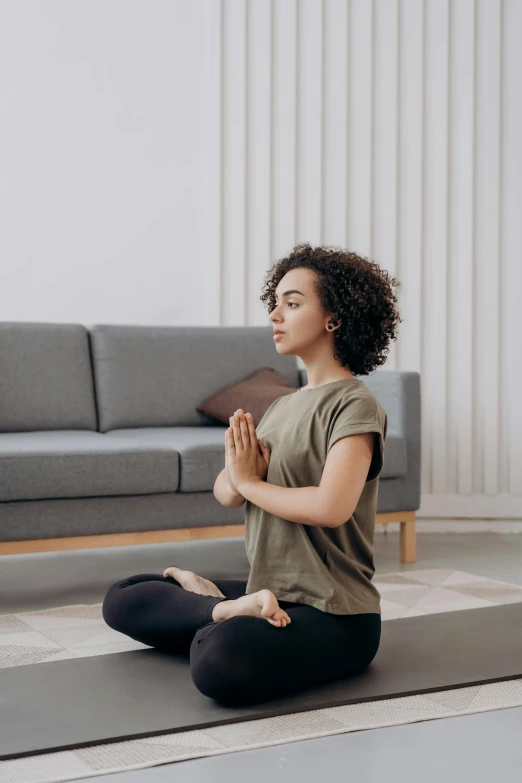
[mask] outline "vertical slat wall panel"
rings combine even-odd
[[[418,516],[522,518],[522,371],[518,301],[522,287],[522,101],[519,83],[522,70],[522,4],[517,0],[262,0],[210,0],[206,6],[204,98],[208,120],[206,139],[206,243],[209,266],[208,287],[215,286],[214,322],[268,324],[268,316],[259,299],[266,270],[298,242],[343,246],[370,257],[400,279],[399,303],[403,320],[384,369],[419,370],[422,388],[422,505]]]
[[[297,132],[297,0],[274,0],[272,18],[273,22],[272,71],[272,180],[271,253],[264,263],[267,270],[277,258],[282,257],[291,250],[296,242],[296,234],[295,230],[297,209],[296,178]],[[261,310],[261,302],[258,310],[253,315],[254,321],[263,323],[263,313],[266,319],[266,309]]]
[[[448,0],[426,0],[424,7],[424,83],[423,92],[424,130],[422,167],[423,171],[422,260],[423,293],[421,362],[420,366],[422,395],[422,492],[440,494],[446,493],[451,474],[447,467],[447,461],[451,450],[453,430],[448,421],[450,411],[448,403],[448,361],[451,336],[449,332],[449,209],[449,4]],[[409,41],[403,40],[400,45],[407,47]]]
[[[322,91],[323,51],[323,3],[319,0],[298,0],[297,5],[297,160],[296,183],[297,197],[296,230],[298,241],[305,239],[315,245],[321,243],[322,155],[323,96]]]
[[[247,323],[247,305],[248,299],[246,287],[247,273],[246,249],[247,245],[247,172],[246,161],[247,125],[247,0],[223,0],[223,85],[223,162],[222,166],[223,210],[223,285],[222,289],[223,313],[223,324]]]
[[[461,495],[471,495],[472,475],[472,419],[474,408],[474,398],[472,362],[473,358],[473,337],[472,332],[474,279],[473,246],[474,190],[473,182],[474,118],[474,35],[475,29],[474,0],[460,0],[450,3],[449,132],[449,245],[448,249],[449,271],[449,302],[450,314],[448,324],[449,341],[448,378],[450,383],[451,427],[452,438],[449,462],[451,490]]]
[[[347,245],[352,250],[363,255],[369,255],[371,240],[372,171],[373,162],[372,151],[373,59],[373,0],[351,0],[349,7],[349,71],[350,93],[349,119],[350,127],[348,144],[349,144],[348,184],[349,192]]]
[[[347,196],[348,137],[349,133],[348,115],[349,95],[348,68],[348,3],[344,0],[324,0],[324,39],[323,108],[323,183],[322,206],[322,227],[321,244],[347,247],[348,243],[346,234]]]
[[[397,189],[398,179],[398,31],[398,0],[374,0],[373,31],[373,98],[372,119],[373,152],[371,226],[369,257],[379,259],[379,263],[392,275],[398,275],[397,242],[398,212]],[[390,344],[386,367],[391,370],[397,369],[396,342]]]
[[[421,386],[423,394],[423,403],[421,407],[422,432],[429,432],[431,428],[431,417],[435,404],[436,389],[425,383],[424,374],[426,370],[422,363],[423,351],[423,313],[425,305],[423,298],[423,242],[424,168],[423,164],[424,142],[424,16],[423,3],[416,0],[401,0],[398,5],[398,84],[397,91],[399,126],[398,131],[397,190],[397,275],[402,285],[399,295],[402,322],[396,346],[396,368],[421,372]],[[427,485],[430,477],[431,455],[425,437],[422,443],[421,465],[423,486]]]
[[[244,265],[247,272],[245,298],[248,304],[245,315],[245,323],[251,323],[257,311],[263,278],[271,251],[270,241],[271,227],[271,179],[272,171],[271,148],[271,93],[272,1],[266,2],[250,2],[247,7],[248,28],[247,33],[247,141],[247,194],[246,199],[247,221],[247,244]]]
[[[503,422],[503,443],[501,447],[503,456],[501,463],[502,490],[509,497],[517,497],[519,516],[522,508],[522,348],[521,308],[522,282],[522,95],[521,85],[522,63],[522,3],[518,0],[503,0],[502,43],[502,98],[501,139],[502,161],[501,222],[501,242],[500,263],[502,286],[502,318],[499,345],[501,352],[500,382],[501,386],[501,407]]]
[[[206,311],[200,314],[201,322],[207,325],[214,323],[224,323],[224,312],[222,266],[222,217],[223,213],[222,190],[222,140],[222,86],[223,82],[222,65],[222,0],[209,0],[205,6],[202,56],[203,60],[202,71],[201,99],[203,103],[201,114],[205,119],[205,125],[202,131],[204,147],[202,151],[199,179],[203,189],[203,231],[202,246],[208,270],[206,280],[202,281],[205,288]]]
[[[499,481],[500,434],[500,387],[502,383],[499,346],[500,336],[500,215],[501,195],[500,191],[501,117],[501,40],[502,0],[479,0],[476,5],[476,108],[474,133],[475,175],[475,237],[474,254],[476,270],[474,318],[473,386],[475,395],[473,468],[474,472],[473,492],[494,495],[502,491]]]

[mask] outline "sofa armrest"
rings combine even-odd
[[[387,414],[388,420],[388,431],[393,430],[405,438],[407,453],[407,474],[403,490],[407,499],[407,508],[416,509],[420,508],[421,492],[421,397],[420,374],[414,371],[400,371],[378,370],[372,374],[365,376],[358,376],[367,386],[371,392],[380,402]],[[304,385],[308,382],[306,369],[298,368],[300,381],[300,385]]]
[[[420,508],[421,492],[421,397],[420,374],[414,371],[379,371],[371,375],[360,377],[379,401],[387,413],[388,421],[388,430],[392,429],[405,438],[407,453],[407,475],[405,479],[407,486],[408,508],[416,509]]]

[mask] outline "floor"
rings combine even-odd
[[[289,743],[272,747],[168,764],[130,772],[84,778],[85,783],[161,783],[175,778],[176,783],[224,783],[248,777],[249,783],[256,783],[270,776],[272,783],[297,780],[301,783],[315,782],[321,773],[365,783],[417,782],[421,768],[423,783],[439,782],[444,777],[452,781],[503,781],[509,783],[522,780],[522,746],[520,742],[522,707],[357,732]],[[0,572],[0,613],[49,607],[70,603],[95,603],[101,601],[110,584],[132,573],[159,572],[178,562],[169,557],[169,549],[179,557],[179,550],[164,544],[154,546],[12,556],[3,560]],[[522,585],[522,535],[480,533],[458,534],[418,534],[417,539],[417,562],[403,565],[399,560],[399,538],[397,533],[375,536],[375,574],[434,568],[450,568]],[[185,542],[183,552],[183,566],[210,578],[227,573],[231,576],[245,578],[248,569],[242,537],[216,542],[219,552],[219,571],[211,571],[205,563],[199,542]],[[242,562],[245,570],[236,571]]]

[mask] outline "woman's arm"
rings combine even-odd
[[[319,486],[313,486],[293,488],[283,487],[255,478],[240,483],[238,489],[251,503],[269,513],[286,520],[304,524],[335,528],[345,523],[353,513],[361,495],[371,466],[373,433],[364,432],[346,436],[335,442],[329,450]]]
[[[333,527],[332,518],[329,514],[319,487],[313,486],[293,488],[283,487],[269,483],[258,478],[244,483],[241,488],[245,498],[255,505],[269,513],[289,521],[307,525],[326,527]]]
[[[214,485],[213,492],[215,497],[223,506],[233,508],[239,507],[246,502],[246,498],[241,493],[237,492],[231,487],[227,477],[226,466],[220,473],[217,478]]]

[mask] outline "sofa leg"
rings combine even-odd
[[[400,522],[400,561],[404,563],[411,563],[416,562],[416,524],[415,513],[408,520]]]

